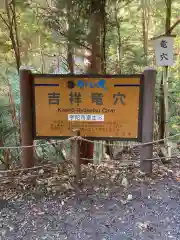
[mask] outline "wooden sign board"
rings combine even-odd
[[[141,141],[142,102],[143,80],[143,75],[115,75],[111,76],[107,75],[101,76],[71,75],[33,75],[33,90],[34,124],[34,139],[45,139],[49,138],[53,139],[58,138],[66,138],[74,135],[73,133],[73,129],[80,129],[80,135],[91,139],[112,140],[134,140]]]
[[[154,51],[155,49],[156,64],[159,66],[172,66],[174,62],[173,59],[173,51],[174,37],[170,36],[163,36],[159,38],[154,40],[153,41]]]

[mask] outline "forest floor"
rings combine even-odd
[[[66,172],[60,173],[59,167],[50,172],[45,169],[38,170],[40,177],[31,177],[26,172],[25,176],[21,174],[21,180],[3,180],[1,185],[0,216],[0,239],[11,240],[49,240],[53,239],[62,240],[66,239],[71,240],[86,240],[90,239],[95,240],[147,240],[152,239],[157,240],[180,239],[180,159],[175,159],[169,165],[154,164],[153,173],[151,176],[144,176],[139,170],[139,166],[118,167],[118,161],[104,163],[97,167],[90,165],[83,168],[83,182],[79,187],[74,181],[71,166],[66,166]]]

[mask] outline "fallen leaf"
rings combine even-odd
[[[43,174],[44,172],[43,168],[42,170],[41,168],[39,171],[39,174]]]
[[[128,194],[127,201],[131,201],[133,198],[132,194]]]
[[[142,230],[147,230],[152,231],[153,229],[153,228],[150,222],[146,222],[142,223],[140,222],[136,224],[138,225],[137,226]]]
[[[123,177],[121,184],[126,188],[128,187],[128,181],[126,177]]]

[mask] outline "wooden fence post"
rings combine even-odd
[[[73,163],[75,168],[76,178],[77,181],[81,180],[81,167],[80,152],[80,141],[77,139],[76,139],[72,141],[73,143],[72,147],[73,149],[71,153],[72,155]],[[80,130],[76,129],[75,131],[74,129],[74,136],[80,136]]]
[[[28,146],[33,145],[33,139],[32,118],[32,74],[30,70],[24,69],[20,69],[20,114],[21,142],[22,146]],[[30,148],[22,148],[22,153],[21,158],[22,166],[25,168],[32,167],[34,164],[33,147],[28,147]]]
[[[143,101],[143,109],[142,130],[142,143],[152,142],[153,140],[154,117],[155,96],[155,92],[156,74],[156,70],[153,68],[147,67],[144,71],[144,80]],[[148,161],[145,159],[152,159],[153,157],[153,144],[148,144],[150,145],[145,145],[141,147],[140,160],[140,167],[142,172],[147,173],[152,173],[152,160]]]

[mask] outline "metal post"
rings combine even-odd
[[[21,70],[20,71],[20,114],[21,140],[22,146],[29,146],[33,145],[33,139],[32,118],[32,74],[30,70],[23,69]],[[22,148],[22,153],[21,158],[22,166],[25,168],[32,167],[34,164],[33,147],[28,147],[30,148]]]
[[[153,140],[154,117],[155,96],[155,92],[156,74],[156,70],[153,68],[147,67],[144,71],[144,81],[143,102],[143,109],[142,130],[142,143],[152,142]],[[140,165],[141,171],[147,173],[152,173],[152,161],[150,160],[145,160],[148,159],[152,159],[153,155],[153,144],[148,144],[150,145],[146,145],[142,146],[140,156],[140,161],[141,159]]]

